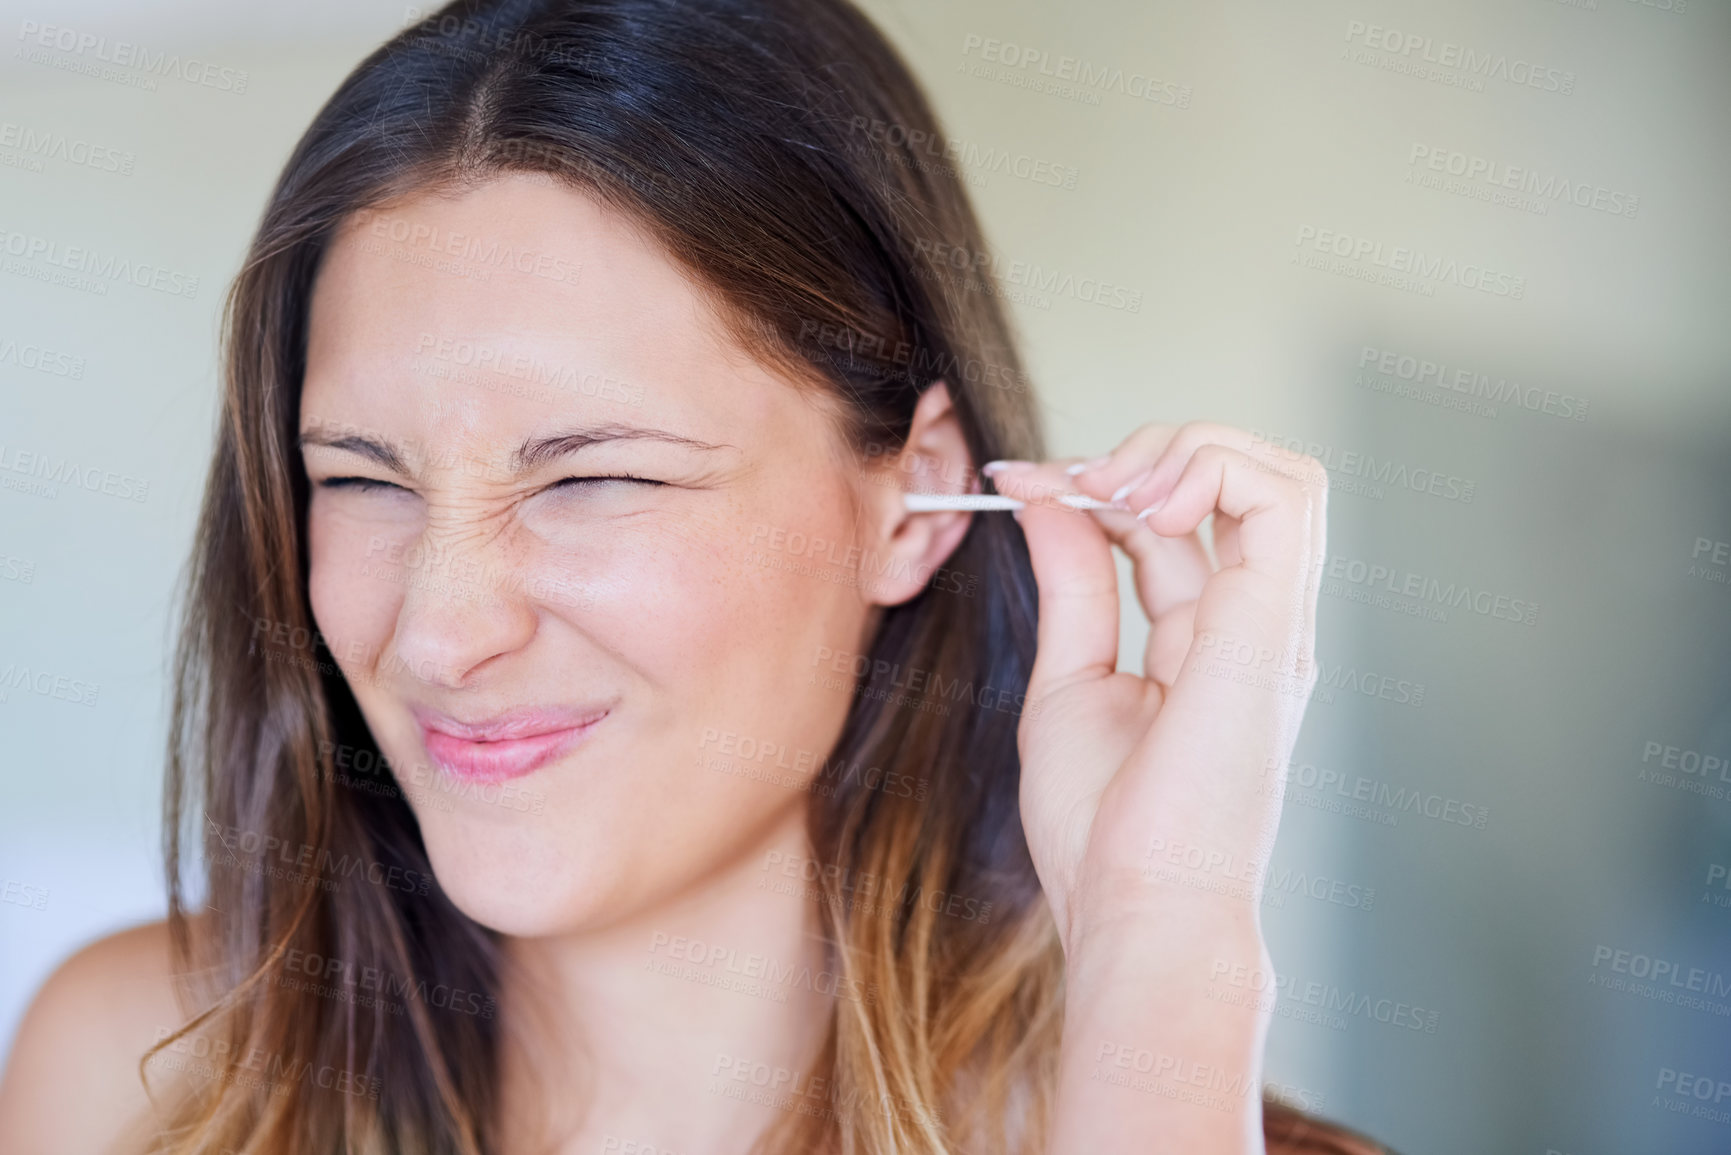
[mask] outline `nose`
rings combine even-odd
[[[410,572],[391,644],[400,665],[421,681],[446,689],[461,689],[488,662],[521,649],[535,636],[537,612],[521,581],[515,580],[518,569],[504,540],[477,540],[479,536],[430,525],[420,541],[425,562]]]

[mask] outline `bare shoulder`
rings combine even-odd
[[[147,1123],[151,1108],[139,1075],[139,1061],[162,1034],[186,1020],[176,996],[167,923],[156,922],[109,935],[79,950],[56,969],[36,995],[21,1024],[0,1080],[0,1150],[13,1154],[110,1152],[126,1145],[138,1127]]]

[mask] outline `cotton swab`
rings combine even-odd
[[[904,506],[909,512],[964,511],[1000,511],[1021,509],[1028,503],[1002,495],[962,494],[904,493]],[[1123,505],[1078,494],[1066,494],[1055,496],[1054,502],[1077,510],[1124,510]]]

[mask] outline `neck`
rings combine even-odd
[[[763,1099],[778,1089],[771,1074],[803,1075],[818,1054],[835,1011],[837,980],[820,936],[817,904],[808,895],[818,887],[765,864],[811,861],[804,806],[797,805],[755,846],[696,885],[603,930],[507,941],[510,969],[501,1006],[510,1029],[503,1062],[502,1108],[512,1149],[561,1151],[744,1152],[783,1112]],[[532,1129],[516,1120],[541,1120]]]

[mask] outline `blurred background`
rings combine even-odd
[[[1264,915],[1284,995],[1270,1040],[1268,1079],[1291,1101],[1363,1128],[1409,1155],[1731,1151],[1731,1097],[1697,1097],[1731,1080],[1731,218],[1731,9],[1721,0],[1310,0],[1071,0],[874,0],[866,4],[926,83],[986,225],[1058,453],[1098,454],[1140,422],[1208,417],[1322,457],[1334,481],[1316,690],[1297,752]],[[239,6],[210,0],[9,0],[0,6],[0,854],[0,1048],[50,968],[83,941],[163,912],[157,855],[170,615],[212,441],[219,306],[282,162],[316,109],[363,54],[424,11],[382,0]],[[105,60],[101,37],[212,64],[202,85]],[[56,264],[72,246],[146,270],[121,279],[78,278]],[[83,484],[43,480],[43,459],[75,462]]]

